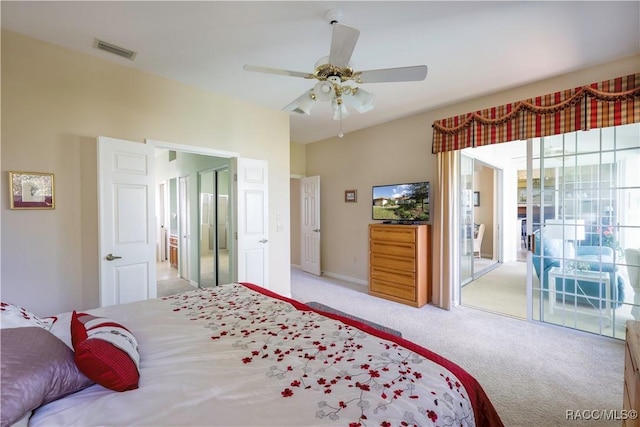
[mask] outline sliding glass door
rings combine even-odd
[[[459,267],[462,304],[617,338],[624,338],[626,320],[640,320],[640,124],[590,130],[469,149],[460,155],[459,220],[460,236]],[[479,304],[473,291],[474,275],[473,243],[474,223],[474,162],[488,158],[503,171],[503,179],[498,180],[503,202],[497,213],[504,218],[496,223],[504,236],[501,247],[505,262],[487,274],[488,287],[483,288],[481,297],[492,304]],[[511,298],[507,300],[498,291],[500,282],[507,285]],[[495,309],[500,305],[515,308],[507,311]]]
[[[635,250],[640,250],[640,124],[571,133],[533,140],[533,169],[539,172],[531,181],[532,258],[534,271],[531,304],[534,319],[567,327],[624,339],[626,319],[634,319],[634,313],[640,313],[635,294],[640,292],[637,273],[640,263],[634,256]]]
[[[474,270],[474,261],[473,257],[474,251],[473,245],[474,243],[473,190],[474,159],[461,153],[460,158],[460,232],[461,239],[460,262],[460,275],[461,287],[473,280]]]

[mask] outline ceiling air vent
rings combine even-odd
[[[135,59],[136,52],[114,45],[98,39],[95,39],[94,46],[95,48],[117,55],[125,58],[131,60]]]

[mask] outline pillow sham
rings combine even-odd
[[[34,314],[22,307],[11,303],[4,302],[0,302],[0,329],[24,327],[40,327],[48,330],[55,321],[55,318],[40,318]]]
[[[55,316],[55,320],[51,326],[49,330],[51,333],[63,342],[73,351],[73,346],[71,338],[71,324],[72,312],[65,312],[59,314]]]
[[[80,371],[93,381],[107,388],[117,391],[124,391],[138,388],[139,376],[139,355],[137,341],[131,332],[126,328],[113,320],[84,313],[78,313],[74,311],[71,320],[71,336],[73,347],[75,351],[75,361]]]
[[[94,383],[80,372],[74,361],[73,352],[60,340],[42,327],[33,327],[5,328],[0,330],[0,340],[2,344],[2,351],[0,355],[0,381],[2,385],[2,397],[0,405],[0,423],[2,427],[11,425],[19,420],[38,407],[90,386]]]

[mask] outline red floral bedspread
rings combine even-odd
[[[220,286],[211,290],[191,292],[165,298],[177,313],[182,313],[193,321],[201,322],[210,330],[211,348],[214,352],[218,346],[237,350],[237,364],[255,370],[262,370],[271,388],[285,401],[299,400],[297,407],[309,408],[308,401],[314,402],[315,413],[308,414],[310,420],[325,420],[339,425],[360,426],[434,425],[441,426],[502,426],[501,421],[483,390],[471,376],[455,364],[409,341],[381,332],[349,319],[334,315],[325,316],[296,301],[283,297],[251,284]]]

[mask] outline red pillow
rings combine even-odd
[[[77,313],[73,311],[71,326],[71,336],[75,354],[75,363],[83,374],[96,383],[116,391],[124,391],[138,388],[139,374],[139,353],[136,339],[130,331],[120,324],[110,319],[99,317],[84,313]]]

